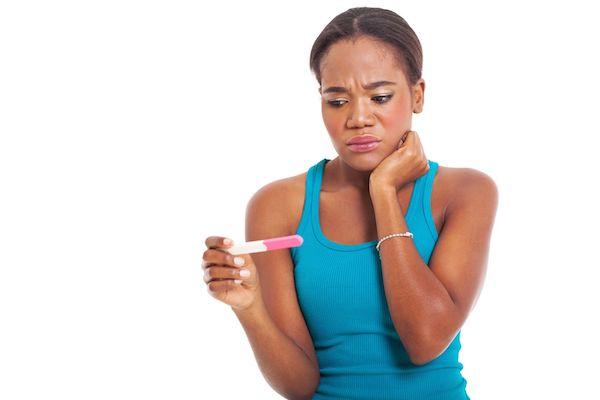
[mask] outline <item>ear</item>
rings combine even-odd
[[[423,109],[424,101],[425,82],[423,79],[419,79],[416,84],[412,88],[412,101],[413,113],[421,113]]]

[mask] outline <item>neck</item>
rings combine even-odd
[[[369,194],[369,180],[371,171],[360,171],[351,167],[338,157],[335,158],[335,159],[327,163],[326,166],[329,172],[330,184],[332,191],[349,190],[364,194]]]

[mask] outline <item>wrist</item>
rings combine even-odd
[[[375,179],[370,179],[369,184],[369,190],[371,194],[378,193],[383,193],[390,192],[397,193],[398,189],[392,184]]]
[[[264,304],[260,295],[260,293],[257,293],[253,301],[249,304],[243,307],[230,306],[232,310],[239,318],[243,317],[248,316],[252,317],[257,315],[264,311]]]

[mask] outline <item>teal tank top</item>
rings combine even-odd
[[[322,232],[319,219],[319,198],[324,166],[330,159],[323,159],[308,170],[303,213],[297,231],[304,239],[303,245],[290,249],[294,265],[295,282],[299,304],[314,344],[320,368],[320,382],[313,399],[444,400],[468,400],[466,382],[461,373],[463,366],[458,360],[460,346],[460,330],[449,346],[439,357],[424,365],[412,364],[393,325],[385,295],[380,261],[376,248],[377,240],[358,244],[343,244],[330,241]],[[427,265],[438,237],[430,206],[432,184],[438,165],[429,159],[430,168],[427,174],[418,178],[415,182],[406,216],[406,221],[419,254]]]

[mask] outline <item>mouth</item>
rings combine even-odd
[[[346,142],[347,145],[360,144],[364,144],[383,141],[382,140],[382,139],[376,136],[372,135],[358,135],[360,136],[355,136],[351,138],[348,142]]]
[[[357,152],[357,153],[368,152],[373,150],[379,146],[380,142],[378,141],[371,141],[369,142],[357,143],[353,144],[349,144],[347,145],[350,151]]]

